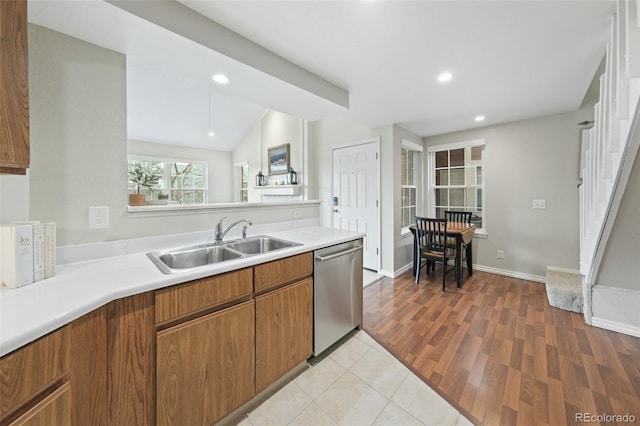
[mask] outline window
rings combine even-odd
[[[430,213],[436,217],[443,219],[447,210],[456,211],[469,211],[473,213],[472,220],[476,225],[478,231],[484,232],[486,219],[484,201],[484,140],[477,140],[467,142],[429,147],[429,159],[430,169],[429,173]]]
[[[243,164],[240,169],[241,169],[241,174],[240,179],[241,183],[240,190],[240,198],[241,202],[248,202],[248,193],[249,173],[249,169],[248,164]]]
[[[202,204],[207,202],[207,167],[206,163],[193,162],[167,159],[157,159],[137,157],[128,157],[128,190],[130,194],[139,191],[137,185],[132,179],[132,172],[137,169],[142,171],[145,175],[151,177],[150,184],[141,186],[139,192],[145,194],[146,200],[166,199],[170,201],[176,201],[182,204]]]
[[[409,141],[403,140],[401,150],[401,227],[403,233],[409,232],[408,227],[415,222],[415,217],[420,210],[421,200],[421,191],[420,184],[422,180],[422,163],[421,159],[422,147]]]

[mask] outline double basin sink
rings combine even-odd
[[[249,256],[267,253],[278,250],[301,245],[301,244],[264,235],[238,240],[234,240],[217,244],[213,243],[160,251],[148,252],[147,255],[151,260],[162,272],[167,274],[181,272],[202,266],[210,265]]]

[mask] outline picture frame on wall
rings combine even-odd
[[[268,148],[268,158],[269,164],[268,171],[269,175],[284,174],[288,172],[290,167],[290,144],[288,143]]]

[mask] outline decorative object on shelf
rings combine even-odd
[[[287,184],[294,185],[298,184],[297,173],[291,166],[287,174]]]
[[[145,187],[151,190],[158,183],[162,176],[160,174],[151,172],[147,170],[139,163],[131,163],[128,171],[129,177],[129,181],[133,182],[136,186],[137,190],[135,194],[129,194],[129,204],[132,206],[141,206],[145,205],[145,195],[140,193],[141,187]]]
[[[256,186],[264,186],[267,184],[266,177],[260,170],[256,176]]]
[[[165,192],[160,192],[158,195],[158,200],[168,200],[169,196],[170,195],[163,193]]]
[[[290,165],[290,145],[289,143],[277,146],[268,149],[269,171],[269,175],[280,174],[285,174],[288,172]]]

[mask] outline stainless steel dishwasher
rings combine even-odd
[[[362,323],[363,307],[363,266],[362,239],[323,248],[314,252],[314,345],[313,354],[316,356]]]

